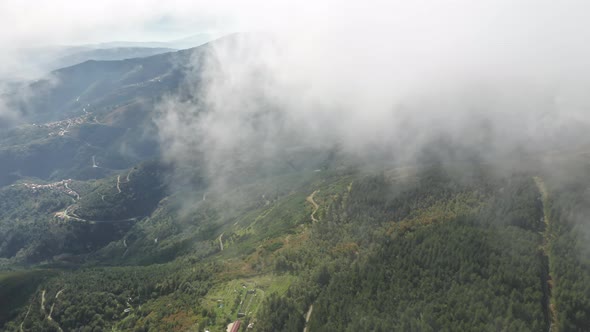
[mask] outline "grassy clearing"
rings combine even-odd
[[[256,313],[260,305],[265,297],[273,293],[284,294],[295,278],[289,275],[281,275],[267,274],[259,276],[248,278],[233,279],[219,284],[211,290],[203,301],[203,307],[209,312],[209,316],[215,316],[217,322],[221,321],[225,322],[234,321],[239,318],[246,317],[253,317]],[[208,326],[208,328],[214,330],[215,326]]]

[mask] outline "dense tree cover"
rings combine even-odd
[[[298,332],[303,330],[305,323],[302,313],[298,311],[296,306],[293,300],[287,297],[278,296],[275,292],[266,299],[259,316],[264,317],[256,327],[258,331],[266,331],[270,332],[275,331],[289,331]]]
[[[67,227],[52,225],[53,213],[72,203],[72,198],[61,193],[49,191],[42,191],[35,193],[21,185],[0,189],[0,257],[22,259],[32,261],[40,260],[50,253],[59,253],[59,249],[53,251],[51,243],[52,239],[59,239],[65,236]]]
[[[543,231],[545,227],[543,220],[543,203],[541,199],[541,195],[532,177],[524,175],[521,175],[512,177],[503,183],[498,191],[493,197],[485,212],[481,217],[485,222],[497,225],[510,225],[537,232]]]
[[[128,218],[145,216],[155,209],[158,203],[165,195],[166,191],[165,184],[166,184],[165,177],[167,173],[167,167],[157,162],[145,162],[133,168],[126,173],[121,174],[114,178],[104,181],[91,192],[83,196],[78,203],[74,213],[84,219],[103,221],[120,220]]]
[[[301,330],[306,324],[304,315],[314,306],[308,326],[312,330],[510,330],[529,331],[546,330],[551,323],[552,303],[556,310],[561,331],[584,330],[588,305],[579,294],[587,294],[588,261],[584,253],[583,201],[585,186],[552,189],[551,218],[560,221],[545,228],[541,195],[531,174],[519,174],[505,177],[490,175],[483,167],[461,178],[438,164],[404,176],[385,174],[373,175],[325,173],[312,180],[280,180],[284,186],[277,188],[277,178],[265,182],[257,180],[221,193],[191,193],[199,198],[189,209],[179,200],[169,198],[160,202],[148,217],[138,221],[128,230],[105,230],[118,236],[113,242],[92,243],[90,238],[65,236],[62,251],[85,252],[72,244],[91,244],[92,254],[84,256],[86,264],[147,265],[143,266],[107,266],[68,271],[37,288],[27,303],[39,308],[42,290],[46,290],[46,311],[34,310],[24,319],[27,308],[26,300],[6,328],[16,331],[21,323],[29,330],[108,330],[113,328],[128,331],[182,330],[187,328],[220,330],[237,318],[237,310],[218,310],[208,292],[234,278],[252,278],[274,272],[276,277],[287,277],[291,285],[286,292],[258,294],[263,297],[256,313],[239,319],[254,323],[254,330],[267,331]],[[86,196],[100,193],[100,185],[113,189],[113,183],[99,182],[75,185]],[[310,221],[311,206],[305,199],[318,188],[315,198],[320,207],[316,214],[318,222]],[[241,299],[237,296],[229,301],[237,308]],[[54,304],[53,320],[47,320],[48,311]],[[223,234],[224,251],[220,249],[220,234]],[[553,277],[553,289],[546,281]],[[63,201],[61,209],[72,202]],[[551,248],[549,259],[545,248]]]
[[[60,168],[64,169],[72,167],[72,161],[91,156],[91,152],[77,150],[80,144],[74,139],[59,139],[55,137],[38,140],[20,142],[20,144],[0,147],[0,185],[7,185],[19,177],[14,177],[15,173],[21,176],[31,176],[46,179],[50,179],[54,170]]]
[[[571,182],[565,181],[561,178],[549,180],[550,197],[549,195],[550,207],[546,209],[549,215],[549,223],[550,231],[547,235],[550,242],[550,260],[553,300],[552,304],[555,311],[557,328],[561,331],[587,331],[590,326],[590,224],[588,217],[590,213],[590,199],[588,195],[589,182],[583,177],[574,177]]]
[[[444,223],[421,229],[409,235],[385,243],[365,261],[355,262],[350,268],[334,276],[332,281],[316,302],[311,328],[324,331],[341,330],[420,330],[424,331],[453,330],[499,330],[538,331],[547,328],[543,312],[543,296],[541,279],[542,263],[537,251],[538,237],[517,229],[507,229],[503,231],[494,228],[480,229],[470,221],[458,220],[452,223]]]
[[[31,179],[0,189],[0,257],[12,259],[16,261],[37,262],[57,256],[63,259],[70,255],[78,255],[96,251],[113,241],[121,239],[138,220],[152,212],[166,193],[165,182],[166,166],[156,162],[146,162],[120,175],[119,194],[116,178],[87,182],[70,181],[70,188],[78,194],[80,199],[72,193],[68,194],[63,184],[59,188],[35,189],[28,188],[25,184],[44,184],[37,179]],[[67,210],[70,216],[80,219],[56,217],[56,212]],[[167,260],[173,259],[175,255],[168,255]]]
[[[0,189],[0,257],[11,259],[16,262],[37,262],[45,260],[57,255],[68,254],[83,254],[99,249],[115,239],[119,239],[132,225],[132,221],[117,223],[91,223],[63,220],[54,215],[57,211],[62,211],[74,203],[74,197],[68,195],[58,189],[42,189],[36,190],[28,188],[22,184],[17,184],[13,186]],[[79,191],[77,183],[72,183],[72,187]]]
[[[15,320],[5,326],[6,331],[18,331],[21,321],[25,330],[42,331],[54,331],[58,325],[65,331],[96,331],[109,330],[114,327],[132,330],[137,328],[141,330],[147,326],[153,326],[154,330],[167,330],[167,324],[159,321],[160,317],[182,310],[196,309],[200,300],[207,292],[212,284],[212,276],[220,271],[217,264],[203,264],[198,267],[187,267],[188,260],[181,260],[167,264],[144,267],[95,268],[83,270],[73,274],[65,274],[42,287],[46,292],[44,305],[39,312],[42,301],[40,292],[30,301],[36,309],[25,318],[26,312],[22,312]],[[159,298],[167,298],[169,306],[159,307],[157,316],[153,314],[154,306]],[[52,320],[46,319],[52,307]]]
[[[3,301],[0,301],[0,327],[5,322],[13,318],[19,313],[21,307],[25,306],[31,297],[36,291],[39,284],[56,275],[57,271],[45,270],[30,270],[26,271],[16,271],[0,272],[0,297]]]
[[[320,223],[314,225],[315,248],[288,253],[277,258],[276,270],[302,274],[302,281],[292,286],[284,299],[295,299],[297,311],[301,313],[313,302],[314,308],[309,328],[322,331],[353,330],[510,330],[535,331],[547,329],[549,323],[547,313],[546,260],[539,250],[542,240],[538,232],[543,229],[540,195],[531,176],[514,176],[507,179],[494,179],[476,176],[470,181],[457,182],[441,168],[428,168],[418,175],[418,181],[389,181],[385,176],[369,177],[355,182],[348,193],[334,199]],[[281,315],[277,313],[271,321],[275,330],[282,330],[286,321],[277,321]],[[277,311],[286,310],[287,304],[275,300],[274,305],[283,304]],[[311,274],[301,272],[311,269]]]

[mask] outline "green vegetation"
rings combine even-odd
[[[550,207],[548,208],[549,214],[549,256],[551,280],[553,297],[552,308],[556,315],[556,326],[559,331],[580,331],[587,330],[590,325],[590,247],[587,242],[590,237],[590,224],[587,217],[590,200],[587,194],[588,183],[586,179],[577,178],[570,181],[564,181],[564,179],[556,179],[548,181]]]
[[[39,284],[47,279],[56,275],[56,271],[44,270],[19,270],[8,272],[0,272],[0,297],[3,301],[0,301],[0,322],[9,320],[15,316],[24,305],[28,302],[30,297],[34,294]]]
[[[0,331],[226,331],[228,324],[240,319],[242,331],[361,331],[589,331],[590,322],[590,166],[583,153],[572,156],[551,155],[551,162],[537,164],[534,156],[519,156],[520,160],[481,162],[476,150],[444,138],[428,146],[415,165],[389,166],[386,149],[364,152],[369,162],[340,154],[337,148],[296,148],[273,152],[273,160],[253,160],[247,148],[235,150],[239,166],[226,168],[222,179],[205,179],[200,155],[191,156],[194,165],[169,165],[161,162],[153,105],[179,88],[189,64],[205,53],[208,45],[198,49],[123,61],[91,61],[54,72],[55,81],[39,80],[26,87],[27,103],[17,104],[31,124],[0,131]],[[184,89],[178,93],[181,102],[198,97]]]
[[[173,331],[200,330],[223,331],[230,322],[240,319],[244,332],[249,324],[256,331],[301,331],[306,324],[310,330],[332,331],[339,330],[500,330],[539,331],[557,323],[560,331],[583,330],[588,319],[587,287],[590,274],[583,229],[587,229],[578,219],[587,203],[581,199],[585,185],[559,187],[548,177],[549,198],[543,198],[532,174],[493,175],[487,167],[476,167],[469,178],[460,177],[443,165],[379,173],[359,173],[348,171],[293,171],[243,183],[221,190],[189,191],[181,187],[169,197],[164,190],[166,168],[153,162],[120,174],[120,194],[116,187],[116,176],[96,181],[71,183],[81,197],[78,201],[65,194],[46,191],[33,196],[18,186],[4,188],[7,202],[19,199],[29,205],[6,207],[42,239],[58,239],[45,233],[61,229],[62,245],[53,250],[47,264],[62,269],[44,279],[23,283],[28,289],[3,317],[4,329],[14,331],[21,329],[38,331],[69,330]],[[73,204],[78,218],[125,218],[139,212],[143,217],[122,228],[90,231],[95,227],[120,224],[48,219],[44,230],[32,219],[60,211]],[[313,223],[311,214],[315,207],[305,199],[312,193],[318,206]],[[27,310],[39,307],[45,294],[45,310]],[[546,224],[543,215],[549,212],[552,223]],[[6,256],[14,263],[22,256]],[[77,269],[63,270],[64,262]],[[17,229],[4,222],[5,231]],[[101,199],[108,194],[121,200]],[[90,242],[99,233],[102,241]]]
[[[137,217],[141,217],[149,215],[159,202],[165,195],[165,180],[166,168],[155,162],[146,162],[114,178],[110,178],[103,181],[91,191],[81,197],[77,204],[76,215],[83,219],[92,220],[105,221],[120,220]]]

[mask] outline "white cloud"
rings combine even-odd
[[[488,117],[500,146],[533,141],[545,141],[559,135],[564,128],[587,123],[588,100],[584,89],[590,78],[590,26],[586,19],[590,3],[583,1],[520,0],[364,1],[239,1],[235,0],[203,1],[174,0],[170,1],[39,1],[5,0],[0,3],[0,43],[9,46],[0,57],[6,68],[17,68],[22,60],[12,49],[41,44],[65,44],[127,39],[150,39],[161,22],[173,27],[165,31],[212,30],[263,31],[272,37],[265,41],[246,41],[238,46],[220,45],[206,64],[210,82],[198,90],[207,106],[207,115],[166,115],[171,119],[182,119],[176,129],[170,119],[171,134],[167,141],[175,145],[193,141],[179,136],[183,125],[189,134],[200,128],[199,141],[224,148],[211,151],[198,144],[190,145],[213,154],[234,149],[246,142],[254,146],[264,143],[265,151],[273,151],[275,142],[295,136],[303,136],[318,142],[341,143],[355,151],[374,141],[400,145],[399,135],[412,129],[414,144],[432,137],[428,132],[443,130],[460,137],[472,125],[467,118]],[[263,115],[278,131],[246,122],[270,104],[276,112]],[[200,105],[174,103],[173,97],[169,104],[170,109],[195,111]],[[215,158],[223,160],[224,153]]]
[[[399,1],[305,2],[290,6],[281,1],[276,5],[245,8],[237,4],[231,13],[245,26],[260,28],[268,33],[269,39],[242,37],[238,43],[218,43],[204,64],[208,83],[199,87],[201,99],[198,104],[173,104],[170,112],[182,113],[180,121],[162,121],[161,129],[171,134],[166,141],[177,139],[172,154],[186,156],[196,149],[205,153],[212,172],[223,172],[223,168],[243,161],[243,156],[236,157],[235,150],[254,159],[270,155],[284,143],[295,144],[305,137],[310,141],[341,145],[351,152],[358,152],[374,144],[391,147],[394,154],[412,154],[441,134],[449,136],[455,141],[475,147],[485,143],[490,150],[503,151],[523,147],[536,149],[559,143],[560,139],[588,124],[588,99],[583,92],[590,75],[590,50],[585,41],[590,37],[590,26],[582,13],[588,12],[590,5],[580,1],[454,1]],[[236,9],[244,9],[240,16]]]

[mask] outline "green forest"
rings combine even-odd
[[[6,209],[14,212],[1,218],[5,236],[2,247],[4,272],[0,273],[0,293],[11,301],[3,303],[1,319],[5,331],[202,331],[224,331],[229,323],[241,320],[240,331],[359,331],[586,331],[590,323],[590,276],[585,215],[587,183],[579,181],[566,182],[538,172],[517,171],[499,174],[487,166],[436,164],[422,167],[386,169],[378,172],[350,169],[292,172],[262,180],[258,178],[221,192],[181,191],[170,195],[162,185],[160,165],[149,163],[104,180],[71,184],[83,197],[76,201],[79,218],[142,216],[115,230],[99,223],[57,220],[50,214],[73,204],[73,198],[52,192],[29,196],[17,185],[4,190]],[[124,201],[125,208],[99,208],[110,201],[100,197],[114,193]],[[26,234],[46,247],[26,245],[16,253],[18,234]],[[179,197],[197,197],[189,208]],[[471,169],[468,177],[456,169],[463,167]],[[102,242],[84,238],[103,234]],[[119,183],[122,193],[117,193],[117,176],[126,180]],[[42,228],[38,216],[46,216]],[[146,178],[136,185],[133,180]]]

